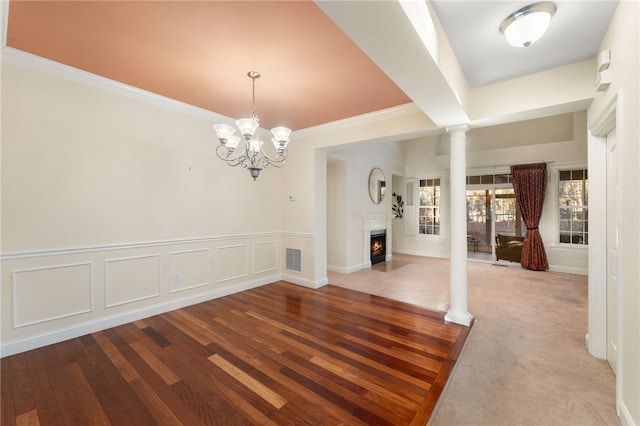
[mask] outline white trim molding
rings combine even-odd
[[[105,292],[105,307],[108,308],[140,301],[160,296],[161,278],[161,256],[158,252],[154,254],[108,259],[105,260],[105,282],[104,286]],[[144,259],[153,259],[156,261],[153,265],[156,273],[155,282],[155,291],[147,294],[142,294],[132,298],[111,301],[111,293],[110,293],[112,282],[111,277],[116,274],[110,271],[110,265],[126,262],[131,263],[135,261],[141,261]],[[132,283],[137,286],[141,284],[140,282]],[[146,276],[149,274],[141,274]]]
[[[173,300],[152,305],[133,311],[120,314],[115,314],[105,317],[79,323],[66,327],[18,339],[7,341],[3,340],[0,349],[0,356],[5,357],[40,347],[85,335],[156,315],[232,294],[271,283],[283,278],[279,275],[275,275],[248,282],[211,290],[205,293]]]
[[[274,240],[269,240],[265,241],[256,242],[252,244],[252,255],[253,261],[252,270],[254,274],[266,273],[267,272],[277,271],[279,263],[279,246],[278,241]],[[256,246],[266,246],[270,245],[274,247],[273,252],[275,258],[273,266],[271,266],[261,270],[257,269],[256,262],[257,257],[256,254]]]
[[[217,265],[217,270],[220,271],[221,269],[221,262],[220,252],[236,249],[244,249],[244,270],[239,273],[235,275],[229,276],[222,278],[220,278],[215,282],[220,283],[237,279],[243,278],[248,276],[249,272],[248,263],[249,265],[249,255],[248,244],[235,244],[237,245],[222,246],[217,248],[218,255],[216,257],[218,262]]]
[[[83,263],[64,264],[22,269],[12,271],[13,280],[12,278],[13,328],[17,328],[29,326],[85,314],[93,311],[93,301],[94,285],[93,276],[94,266],[93,262],[81,262]],[[21,312],[20,297],[21,292],[19,288],[19,276],[23,274],[38,273],[45,271],[59,270],[82,267],[88,266],[88,275],[85,283],[88,288],[86,289],[88,297],[86,301],[86,306],[66,312],[60,311],[56,314],[35,319],[29,321],[21,322],[20,317]],[[41,291],[35,291],[27,295],[26,299],[37,306],[39,301],[43,304],[50,305],[49,300],[39,300],[43,295]],[[61,306],[56,306],[52,308],[60,310]],[[70,282],[66,282],[62,285],[70,285]],[[67,276],[65,280],[70,281]],[[49,281],[46,286],[49,287]],[[47,278],[51,279],[51,275]]]
[[[326,278],[314,280],[302,274],[283,273],[281,262],[282,232],[260,233],[95,246],[72,249],[57,249],[15,253],[2,257],[3,279],[11,280],[12,274],[18,275],[18,285],[25,284],[24,290],[43,288],[55,299],[70,296],[68,288],[78,289],[76,298],[56,309],[41,310],[52,299],[31,301],[26,293],[17,309],[10,301],[15,289],[8,285],[3,295],[10,304],[5,305],[0,354],[9,355],[82,335],[210,299],[281,280],[286,276],[288,282],[315,289],[327,284]],[[71,269],[61,275],[57,270],[68,265],[91,265],[91,271]],[[171,279],[180,271],[183,288],[176,284],[172,288]],[[12,327],[13,317],[18,311],[27,314],[18,317],[19,328]],[[57,294],[54,287],[47,285],[53,282],[61,282],[63,286]],[[91,282],[91,297],[87,295],[87,282]],[[254,271],[250,270],[252,256],[256,267]],[[64,286],[71,276],[73,285]],[[313,239],[313,235],[305,235],[304,239]],[[30,275],[25,272],[43,270]]]
[[[214,122],[229,121],[231,118],[163,96],[132,86],[91,73],[17,49],[6,46],[2,51],[2,61],[22,66],[94,88],[114,93],[158,106],[167,109]]]
[[[9,253],[2,253],[0,256],[0,261],[52,256],[57,256],[78,254],[111,251],[146,248],[183,244],[193,244],[209,242],[239,240],[282,236],[287,234],[279,232],[262,233],[227,235],[180,239],[137,242],[118,244],[88,246],[84,247],[26,251]],[[313,234],[296,234],[296,236],[303,236],[306,238],[314,238]]]
[[[208,247],[199,249],[183,250],[171,252],[168,253],[169,261],[169,293],[175,293],[193,289],[210,285],[210,281],[198,282],[192,282],[190,285],[177,287],[173,286],[182,280],[175,277],[183,272],[176,266],[176,258],[197,253],[206,253],[206,259],[203,263],[206,270],[209,271],[210,267],[211,249]]]
[[[293,132],[296,137],[303,138],[324,134],[330,132],[348,129],[357,126],[364,126],[384,120],[406,116],[411,114],[421,112],[416,103],[409,103],[397,106],[365,114],[311,127]]]

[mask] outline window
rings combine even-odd
[[[559,189],[558,193],[559,203],[559,242],[567,244],[588,244],[588,176],[586,168],[576,170],[559,170]]]
[[[466,176],[466,181],[467,185],[481,185],[504,184],[511,183],[511,177],[510,173],[501,173],[503,174],[487,175],[470,175]]]
[[[419,234],[440,235],[440,179],[420,179],[419,198],[420,203],[418,212]]]

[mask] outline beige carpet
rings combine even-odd
[[[606,362],[595,359],[588,354],[584,342],[587,326],[587,277],[569,274],[530,271],[513,264],[504,267],[480,262],[468,262],[469,311],[478,319],[454,373],[431,420],[430,425],[615,425],[619,424],[615,411],[615,378]],[[329,273],[329,283],[403,301],[438,310],[446,310],[449,303],[449,260],[395,254],[393,262],[347,275]]]

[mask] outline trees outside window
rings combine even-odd
[[[572,170],[559,170],[559,188],[558,192],[559,204],[559,242],[566,244],[575,244],[584,245],[588,244],[588,173],[586,169],[576,169]]]
[[[441,193],[440,178],[433,179],[421,179],[419,189],[419,201],[420,201],[418,214],[419,226],[419,234],[436,235],[440,235],[440,203]]]

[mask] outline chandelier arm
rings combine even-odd
[[[246,168],[247,156],[245,150],[238,154],[234,156],[235,150],[231,150],[227,147],[223,145],[218,145],[216,149],[216,153],[218,157],[226,162],[229,166],[234,167],[241,165]]]
[[[287,151],[278,152],[275,158],[271,158],[265,153],[261,149],[262,157],[258,158],[258,162],[262,164],[263,168],[267,168],[268,166],[272,166],[277,168],[281,168],[285,165],[285,161],[287,157]]]

